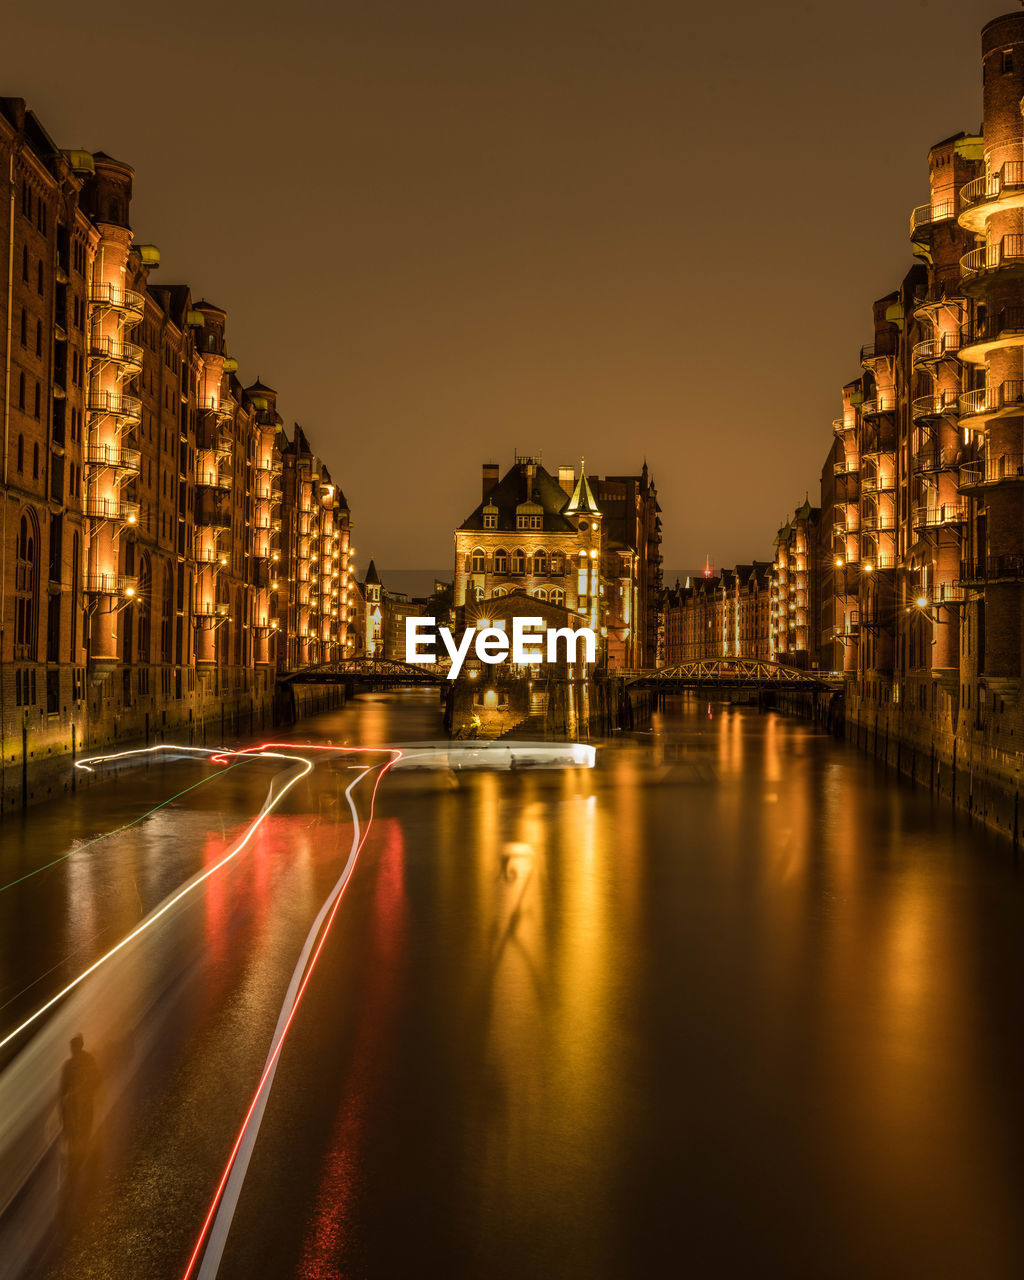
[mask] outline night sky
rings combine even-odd
[[[667,568],[766,557],[782,516],[815,490],[842,384],[858,374],[858,346],[870,336],[871,301],[894,288],[910,264],[907,216],[927,195],[927,147],[980,121],[980,26],[1014,7],[1009,0],[883,0],[702,4],[673,0],[379,0],[333,3],[136,5],[120,10],[56,0],[4,9],[2,93],[25,98],[61,146],[108,151],[136,168],[135,237],[160,245],[164,262],[153,283],[183,283],[229,311],[228,341],[246,383],[258,375],[278,389],[284,419],[301,422],[351,501],[359,566],[446,567],[452,558],[452,529],[478,501],[481,461],[511,462],[513,451],[540,453],[549,469],[581,456],[596,473],[637,472],[646,454],[662,498]]]

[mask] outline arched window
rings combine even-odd
[[[474,573],[485,573],[485,554],[482,549],[477,548],[472,552],[471,565],[471,571]]]
[[[544,588],[538,588],[533,593],[536,598],[545,601],[548,599],[548,591]]]
[[[565,558],[563,552],[555,552],[551,554],[550,569],[551,576],[562,576],[565,572]]]
[[[479,601],[484,599],[484,593],[482,588],[478,586],[472,588],[472,597],[474,601]]]
[[[534,575],[542,576],[546,576],[548,572],[548,558],[546,553],[542,550],[536,550],[533,555],[533,567],[532,571]]]
[[[500,548],[494,552],[494,573],[497,575],[507,575],[509,567],[508,554],[504,548]]]
[[[33,446],[33,478],[38,479],[39,473],[39,446],[37,442]]]
[[[27,511],[21,515],[17,544],[15,591],[15,656],[28,658],[34,656],[37,642],[38,594],[38,531],[33,514]]]
[[[23,435],[19,434],[17,444],[17,471],[22,474],[24,467],[24,439]]]
[[[147,664],[151,661],[150,645],[151,641],[151,561],[148,552],[144,551],[140,554],[135,610],[138,621],[137,634],[137,650],[139,662]]]
[[[80,608],[79,596],[81,583],[80,576],[80,534],[75,531],[72,542],[71,589],[70,662],[75,663],[78,659],[78,623]]]
[[[506,588],[499,586],[493,589],[492,594],[492,598],[499,598],[505,596],[507,593]]]
[[[174,587],[171,566],[166,564],[164,574],[164,588],[162,597],[161,620],[161,661],[166,664],[172,663],[173,610],[174,612]]]
[[[565,591],[561,588],[555,588],[551,590],[549,598],[551,603],[564,607],[565,603]]]
[[[513,575],[523,575],[525,572],[525,567],[526,559],[523,551],[517,548],[512,554],[511,565],[511,571]]]

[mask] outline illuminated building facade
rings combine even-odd
[[[767,656],[783,664],[803,668],[818,667],[819,605],[819,544],[820,510],[806,501],[778,532],[775,542],[776,550],[773,574],[770,639]]]
[[[1,99],[0,162],[11,181],[0,214],[3,244],[2,323],[11,331],[0,386],[4,413],[2,628],[0,715],[4,806],[45,796],[69,754],[119,741],[177,736],[201,742],[210,723],[240,732],[270,723],[277,673],[284,668],[327,660],[346,651],[348,516],[343,497],[297,431],[288,441],[270,387],[242,387],[226,339],[227,315],[210,302],[194,301],[187,286],[158,284],[159,251],[136,240],[130,226],[133,170],[103,153],[62,152],[19,99]],[[298,466],[299,481],[285,492],[285,458]]]
[[[519,457],[503,477],[497,464],[483,464],[481,502],[455,533],[454,608],[478,606],[517,591],[568,611],[596,633],[609,668],[636,667],[656,661],[659,630],[660,552],[661,528],[656,493],[644,467],[643,477],[611,477],[591,483],[584,470],[561,466],[555,478],[533,457]]]
[[[664,628],[664,667],[686,662],[723,657],[766,659],[771,656],[775,610],[775,564],[768,562],[754,562],[723,571],[720,576],[709,573],[663,592],[661,609]]]

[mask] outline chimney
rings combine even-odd
[[[570,498],[573,494],[575,486],[575,475],[573,466],[560,465],[558,469],[558,481],[560,486]]]
[[[482,467],[482,497],[485,501],[498,482],[499,478],[499,465],[494,463],[485,463]]]

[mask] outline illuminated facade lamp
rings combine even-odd
[[[835,560],[835,567],[839,568],[843,567],[844,563],[842,558],[837,557]]]
[[[125,590],[125,595],[130,598],[135,596],[135,587],[128,586]]]
[[[869,573],[873,572],[874,565],[870,562],[866,562],[863,567],[865,572]]]
[[[925,608],[928,603],[927,597],[923,595],[918,597],[916,602],[919,608]]]

